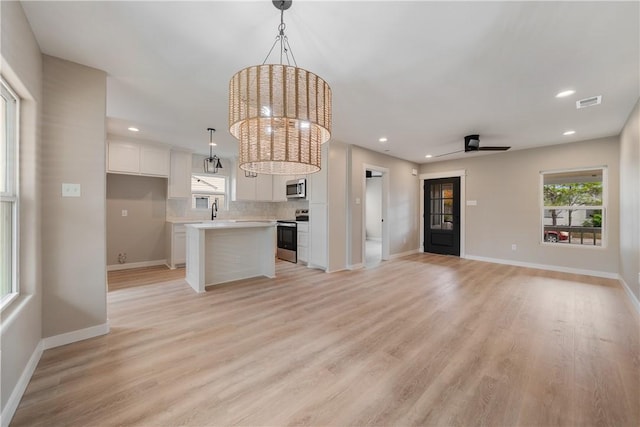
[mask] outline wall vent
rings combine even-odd
[[[587,98],[577,101],[576,102],[576,108],[579,109],[588,107],[601,104],[602,96],[594,96],[592,97]]]

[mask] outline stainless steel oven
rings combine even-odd
[[[277,221],[277,257],[280,259],[292,262],[297,264],[297,223],[294,221]]]

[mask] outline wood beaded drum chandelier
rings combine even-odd
[[[283,19],[284,11],[291,6],[291,1],[273,0],[273,4],[281,11],[281,21],[276,39],[263,64],[248,67],[239,71],[232,77],[229,87],[229,128],[232,135],[239,140],[239,165],[244,171],[262,174],[285,175],[299,175],[312,173],[320,171],[321,150],[320,145],[330,139],[332,114],[331,107],[331,89],[323,79],[313,73],[298,67],[284,32],[285,26]],[[264,64],[278,42],[280,46],[280,64]],[[284,56],[288,64],[282,64]],[[292,67],[289,56],[294,61]]]

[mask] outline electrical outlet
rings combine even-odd
[[[81,185],[79,184],[66,183],[62,183],[62,197],[80,197],[81,195]]]
[[[512,251],[516,251],[517,250],[517,246],[515,243],[511,245],[511,249]]]

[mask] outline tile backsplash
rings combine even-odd
[[[228,210],[221,209],[218,213],[217,219],[295,219],[295,209],[304,209],[308,208],[308,201],[301,201],[274,202],[230,201]],[[210,212],[202,210],[191,210],[190,200],[184,199],[168,199],[166,207],[166,214],[167,218],[178,219],[210,219]]]

